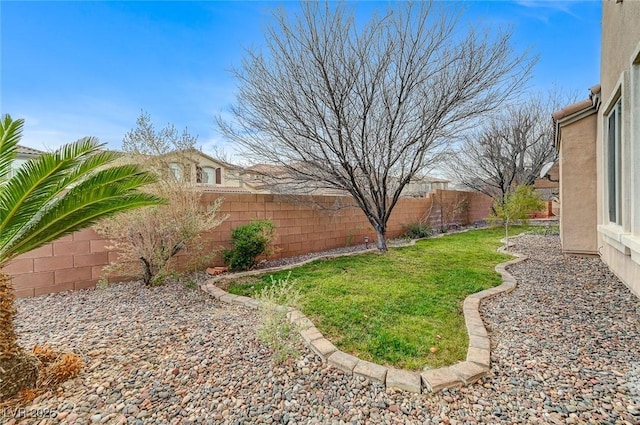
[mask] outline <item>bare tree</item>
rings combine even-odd
[[[218,116],[218,124],[225,135],[245,148],[245,155],[255,161],[283,166],[287,171],[287,178],[300,182],[311,191],[316,188],[340,189],[350,193],[377,233],[377,248],[386,250],[387,221],[404,188],[416,173],[429,169],[440,160],[445,148],[465,130],[476,125],[480,118],[499,107],[510,94],[517,92],[529,75],[533,62],[526,54],[513,55],[509,32],[485,31],[462,27],[460,14],[452,5],[427,2],[392,4],[382,15],[375,15],[366,23],[356,23],[350,4],[302,2],[300,12],[290,17],[281,10],[267,29],[265,51],[249,51],[235,74],[239,82],[237,104],[231,108],[232,120],[227,122]]]
[[[533,185],[544,164],[557,160],[557,154],[553,141],[553,127],[550,120],[551,113],[558,107],[559,103],[554,95],[545,97],[538,95],[531,97],[521,104],[508,106],[503,112],[487,121],[481,128],[465,136],[464,140],[451,156],[448,162],[451,177],[469,188],[486,194],[501,202],[507,194],[520,184]]]

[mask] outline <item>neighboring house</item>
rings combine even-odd
[[[164,161],[172,174],[177,180],[187,179],[203,190],[209,192],[251,193],[253,190],[245,185],[240,177],[241,169],[222,160],[214,158],[196,149],[188,149],[190,150],[170,153]]]
[[[560,216],[559,189],[559,161],[556,161],[543,178],[537,178],[534,182],[534,189],[536,193],[540,195],[541,199],[547,204],[547,211],[543,214],[545,217]]]
[[[406,185],[402,193],[402,196],[407,197],[426,197],[428,193],[432,193],[439,189],[442,190],[447,190],[449,185],[450,181],[427,176],[417,176],[412,179],[408,185]]]
[[[281,190],[287,173],[285,168],[277,165],[261,164],[257,164],[241,169],[239,173],[239,177],[246,187],[251,188],[254,193],[272,193],[276,191]]]
[[[288,177],[288,172],[286,168],[278,165],[264,164],[255,164],[240,170],[239,174],[240,178],[245,187],[254,193],[265,194],[287,194],[306,195],[315,194],[316,188],[312,188],[308,185],[299,183]]]
[[[34,158],[37,157],[43,153],[42,151],[24,146],[18,145],[17,148],[17,154],[16,159],[12,162],[10,171],[9,178],[13,176],[25,163]]]
[[[562,246],[565,252],[598,253],[614,273],[640,297],[640,2],[627,0],[605,0],[603,4],[600,89],[592,88],[590,99],[553,114],[557,130],[557,142],[560,152],[560,194],[563,211],[561,221]]]
[[[252,166],[245,168],[240,172],[241,177],[246,186],[252,188],[258,193],[300,194],[324,196],[350,196],[347,191],[332,188],[316,187],[310,182],[299,183],[289,178],[286,168],[282,166],[263,164],[257,164]],[[402,193],[403,197],[424,197],[438,189],[447,190],[449,181],[426,176],[420,176],[415,178],[406,186]]]

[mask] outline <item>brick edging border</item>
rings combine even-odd
[[[324,361],[350,375],[361,376],[389,387],[397,388],[413,393],[427,393],[472,384],[488,374],[490,367],[490,340],[479,311],[482,301],[502,293],[508,293],[515,289],[517,281],[505,268],[528,258],[523,255],[507,251],[502,247],[497,251],[518,257],[512,260],[495,265],[495,269],[502,277],[503,283],[499,286],[484,290],[466,297],[463,304],[463,310],[469,341],[466,360],[450,366],[423,371],[419,373],[380,365],[359,359],[352,355],[342,352],[323,336],[310,319],[296,309],[289,307],[287,315],[288,319],[299,326],[301,336],[305,344]],[[207,280],[200,288],[222,302],[242,305],[252,309],[259,309],[260,301],[249,297],[230,294],[215,285],[219,281],[273,271],[279,271],[298,267],[309,262],[324,258],[356,255],[373,249],[351,253],[320,256],[297,263],[269,269],[219,276]]]

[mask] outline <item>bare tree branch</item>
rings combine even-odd
[[[303,183],[312,188],[329,188],[343,190],[351,194],[378,234],[377,248],[386,251],[386,225],[403,189],[416,174],[437,165],[450,143],[478,124],[480,119],[500,106],[510,96],[518,93],[529,76],[534,61],[525,54],[513,55],[510,33],[473,29],[465,30],[460,24],[460,15],[452,6],[427,2],[392,4],[382,15],[372,17],[366,24],[356,24],[349,4],[302,2],[300,14],[289,18],[282,10],[275,15],[275,23],[266,30],[266,51],[248,51],[240,69],[234,71],[240,85],[236,105],[231,108],[234,123],[217,120],[223,134],[244,147],[246,156],[256,162],[280,165],[287,170],[287,178]]]
[[[493,117],[477,130],[467,134],[458,148],[449,157],[447,164],[452,178],[468,188],[484,193],[500,201],[515,187],[522,184],[533,185],[544,164],[557,160],[557,154],[553,141],[553,127],[550,122],[551,113],[560,105],[566,103],[566,99],[561,100],[562,94],[554,93],[547,96],[534,95],[521,104],[509,106],[500,114]]]

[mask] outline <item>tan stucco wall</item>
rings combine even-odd
[[[560,193],[561,205],[560,230],[563,252],[572,253],[584,253],[593,254],[597,253],[597,243],[596,198],[596,147],[597,115],[593,113],[585,118],[562,127],[561,132],[560,157]]]
[[[604,0],[603,5],[601,63],[601,86],[603,103],[598,112],[597,159],[598,186],[597,191],[597,221],[601,227],[598,232],[598,247],[603,259],[611,269],[636,295],[640,296],[640,245],[635,246],[636,250],[629,249],[630,243],[623,243],[630,231],[629,206],[640,193],[634,193],[630,189],[631,176],[629,150],[630,144],[637,149],[640,144],[640,137],[630,137],[629,103],[628,94],[623,92],[623,113],[623,143],[629,143],[623,153],[623,173],[622,184],[623,206],[623,226],[608,232],[603,227],[610,226],[604,212],[606,207],[604,185],[606,181],[604,161],[603,133],[604,129],[604,114],[623,73],[631,69],[631,57],[640,42],[640,0],[624,0],[618,3],[614,0]]]
[[[622,72],[630,67],[630,58],[640,39],[640,0],[625,0],[618,4],[615,0],[604,0],[603,5],[601,59],[601,82],[602,98],[605,102],[611,94]]]

